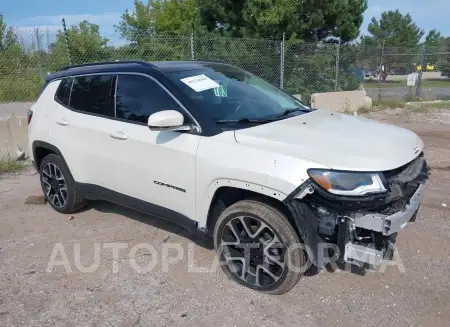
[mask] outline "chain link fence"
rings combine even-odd
[[[325,43],[301,43],[291,40],[239,39],[214,36],[159,36],[137,35],[130,40],[125,40],[117,35],[102,36],[98,32],[87,29],[74,32],[73,28],[65,33],[64,30],[58,31],[42,30],[37,29],[15,31],[0,41],[0,115],[8,110],[15,113],[14,105],[21,111],[28,106],[19,103],[33,102],[37,97],[47,75],[69,64],[80,64],[101,61],[130,60],[160,61],[175,60],[216,60],[234,64],[251,72],[292,94],[300,94],[304,102],[308,103],[312,94],[318,92],[347,91],[364,88],[373,100],[399,100],[403,101],[416,98],[433,99],[450,99],[450,49],[420,46],[411,48],[377,47],[365,48],[359,45],[345,45]],[[417,73],[415,85],[407,86],[407,74]]]

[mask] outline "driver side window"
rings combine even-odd
[[[151,79],[145,76],[139,75],[124,74],[118,75],[116,93],[116,118],[141,123],[147,124],[148,117],[154,113],[165,110],[175,110],[183,114],[186,121],[186,115],[175,100],[157,83]]]

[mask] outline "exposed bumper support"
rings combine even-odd
[[[419,186],[404,209],[392,215],[388,216],[377,213],[361,214],[356,214],[354,220],[355,226],[365,229],[379,232],[387,236],[396,233],[405,227],[407,223],[412,219],[420,204],[424,194],[426,184],[420,184]]]
[[[373,266],[377,266],[381,264],[383,260],[384,255],[384,251],[380,251],[375,249],[351,243],[348,243],[345,247],[344,261],[348,262],[355,261],[369,264]]]

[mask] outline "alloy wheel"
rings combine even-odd
[[[51,202],[55,206],[62,209],[67,202],[68,195],[66,181],[60,169],[53,163],[47,163],[43,168],[42,175],[42,179],[44,190],[47,200]]]
[[[231,219],[224,227],[221,236],[220,252],[222,260],[224,259],[233,274],[235,275],[245,283],[257,288],[266,288],[271,286],[278,282],[282,277],[286,267],[285,256],[287,249],[274,230],[268,225],[262,221],[256,218],[247,216],[241,216]]]

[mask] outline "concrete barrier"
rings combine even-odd
[[[12,116],[5,120],[0,120],[0,158],[6,158],[6,157],[14,159],[26,157],[30,155],[28,144],[28,132],[27,119],[24,117],[16,117]]]
[[[363,107],[371,109],[372,103],[371,99],[366,95],[366,91],[362,90],[355,91],[330,92],[322,93],[315,93],[311,95],[311,108],[318,108],[341,112],[350,112],[352,113]]]

